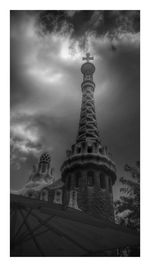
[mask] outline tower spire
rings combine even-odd
[[[94,93],[95,85],[93,81],[93,75],[95,71],[95,65],[88,61],[94,60],[94,57],[91,57],[89,52],[85,55],[87,56],[82,58],[82,59],[87,61],[87,62],[83,64],[81,68],[81,72],[83,73],[83,81],[81,86],[82,88],[82,100],[80,117],[79,128],[76,141],[78,143],[84,141],[94,141],[100,143],[100,138],[98,129],[97,125],[95,107],[94,97]]]
[[[116,170],[114,162],[110,159],[106,149],[102,146],[97,125],[95,108],[94,97],[95,84],[93,81],[93,75],[95,71],[95,65],[89,61],[94,59],[88,52],[82,59],[87,61],[81,66],[81,71],[83,75],[83,81],[81,85],[82,93],[82,100],[79,127],[75,144],[72,145],[70,150],[65,151],[67,158],[62,165],[61,168],[62,179],[64,183],[64,198],[68,206],[72,205],[72,207],[78,208],[95,216],[104,216],[113,220],[114,216],[113,214],[112,193],[112,186],[116,179]]]

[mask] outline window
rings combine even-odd
[[[77,153],[80,153],[81,151],[81,147],[77,147]]]
[[[102,189],[106,189],[106,184],[105,175],[106,174],[102,173],[100,175],[100,185]]]
[[[88,149],[88,153],[92,153],[92,146],[89,146]]]
[[[69,198],[69,202],[68,206],[75,209],[80,209],[78,208],[77,197],[77,191],[72,190],[71,189]]]
[[[111,177],[109,177],[109,192],[112,193],[112,186]]]
[[[67,187],[67,190],[70,190],[71,186],[71,176],[68,176],[67,179],[66,183]]]
[[[80,184],[81,174],[79,171],[77,174],[76,172],[75,179],[75,187],[77,187],[78,188]]]
[[[84,143],[86,142],[82,143],[82,151],[85,152],[86,148],[86,143]]]
[[[91,78],[91,76],[89,75],[85,75],[85,79],[84,77],[85,80],[90,80]]]
[[[102,153],[102,148],[99,148],[99,152]]]
[[[40,195],[40,200],[47,201],[48,201],[48,191],[47,190],[43,190]]]
[[[87,182],[88,186],[93,186],[94,184],[94,175],[93,171],[89,171],[87,175]]]
[[[43,174],[46,170],[46,166],[47,164],[43,162],[41,168],[42,166],[42,172]]]
[[[62,190],[60,189],[58,189],[55,191],[54,200],[53,202],[58,204],[62,204]]]

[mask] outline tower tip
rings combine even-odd
[[[89,51],[87,54],[86,52],[86,57],[82,57],[82,60],[86,60],[88,63],[90,60],[94,60],[94,57],[90,56],[90,55]]]

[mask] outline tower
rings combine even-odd
[[[38,169],[39,173],[44,174],[49,174],[50,170],[50,163],[51,159],[49,154],[47,153],[43,153],[40,158]]]
[[[95,65],[89,61],[94,59],[88,52],[83,59],[87,61],[81,66],[81,71],[83,75],[83,81],[81,85],[82,93],[82,100],[79,127],[75,144],[72,145],[71,149],[66,151],[67,158],[61,167],[62,179],[64,183],[64,201],[66,205],[89,213],[94,216],[102,216],[113,220],[114,216],[113,213],[113,205],[112,186],[116,179],[116,170],[114,162],[110,158],[106,147],[103,147],[101,141],[99,131],[97,125],[95,108],[94,97],[95,84],[93,81],[93,75],[95,71]]]
[[[54,182],[54,178],[52,173],[51,162],[51,157],[49,153],[47,152],[45,152],[41,154],[38,164],[38,166],[34,165],[33,164],[33,169],[31,174],[30,175],[28,180],[24,187],[20,190],[20,194],[27,197],[34,198],[35,198],[48,201],[48,191],[44,189],[47,188]]]

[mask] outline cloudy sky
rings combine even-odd
[[[61,177],[59,170],[65,158],[65,152],[75,141],[77,134],[81,103],[81,89],[82,75],[80,69],[82,62],[82,58],[88,50],[94,57],[94,62],[96,69],[94,80],[96,84],[95,97],[98,126],[100,131],[103,144],[109,147],[117,167],[118,178],[124,174],[123,167],[125,163],[134,164],[139,158],[140,147],[139,143],[140,135],[140,16],[139,11],[10,11],[10,60],[11,132],[11,189],[19,189],[24,185],[32,169],[32,165],[37,162],[39,155],[44,151],[49,151],[52,156],[52,164],[56,180]],[[117,196],[119,183],[117,182],[114,190]]]

